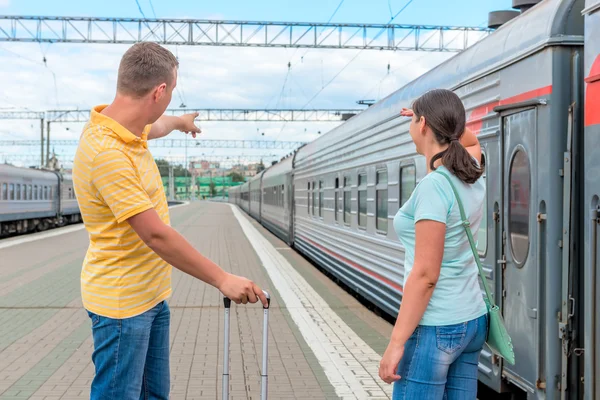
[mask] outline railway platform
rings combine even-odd
[[[391,397],[391,387],[378,379],[378,366],[392,329],[392,325],[376,315],[323,274],[315,267],[237,208],[225,203],[194,202],[188,205],[172,207],[171,224],[188,239],[197,249],[230,272],[248,277],[270,292],[272,297],[269,328],[269,399],[387,399]],[[37,234],[17,237],[0,241],[0,399],[87,399],[93,375],[91,322],[82,306],[80,296],[80,268],[88,243],[87,233],[81,224]],[[223,302],[219,291],[175,269],[173,273],[173,296],[168,300],[171,311],[171,399],[220,399],[223,362]],[[262,332],[262,308],[257,304],[232,306],[230,352],[230,399],[260,399],[260,379]]]

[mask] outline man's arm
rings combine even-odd
[[[172,116],[164,115],[159,118],[155,123],[151,125],[150,131],[148,134],[148,140],[160,138],[165,136],[175,130],[178,130],[187,133],[192,133],[192,135],[195,139],[197,133],[201,133],[201,131],[194,123],[195,118],[199,115],[197,112],[180,116]]]
[[[160,219],[142,185],[132,160],[119,149],[108,149],[97,154],[92,163],[91,174],[92,183],[111,211],[118,223],[128,222],[142,240],[164,260],[175,267],[218,288],[225,295],[237,303],[257,302],[257,295],[266,307],[266,299],[261,289],[249,280],[225,272],[219,267],[196,251],[182,236]]]
[[[178,269],[217,288],[226,296],[238,304],[248,302],[255,303],[259,298],[265,307],[268,301],[260,288],[250,280],[227,273],[217,265],[194,249],[188,241],[174,229],[162,222],[156,211],[152,208],[129,218],[128,222],[145,244],[149,247],[164,260]]]

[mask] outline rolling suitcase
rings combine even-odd
[[[224,325],[224,360],[222,386],[222,396],[223,400],[229,400],[229,353],[230,319],[231,299],[224,297],[225,316]],[[261,386],[261,400],[267,400],[267,380],[268,376],[267,372],[268,356],[268,323],[270,300],[269,294],[265,291],[263,291],[267,299],[268,304],[266,308],[263,305],[263,332],[262,355]]]

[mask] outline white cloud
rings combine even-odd
[[[177,50],[180,63],[178,86],[187,106],[192,108],[301,108],[357,54],[355,50],[279,49],[179,46]],[[114,96],[118,64],[128,45],[95,45],[59,44],[43,45],[23,43],[5,43],[0,45],[0,80],[3,84],[3,91],[0,95],[0,108],[26,108],[32,110],[45,110],[59,107],[87,109],[94,105],[110,102]],[[381,99],[452,55],[447,53],[426,53],[369,51],[365,50],[305,108],[358,108],[357,99]],[[251,139],[309,141],[339,125],[339,123],[317,123],[289,122],[282,131],[282,122],[203,122],[203,139]],[[39,121],[2,121],[0,128],[0,139],[39,139]],[[269,151],[245,149],[199,149],[195,146],[188,149],[188,157],[212,154],[288,154],[290,150]],[[52,124],[52,139],[77,139],[84,124]],[[184,155],[184,149],[162,149],[154,149],[154,155]],[[25,149],[1,149],[0,153],[13,152],[39,154],[39,149],[31,147]],[[57,152],[66,155],[73,154],[75,148],[57,148]],[[178,107],[182,101],[176,92],[170,107]],[[293,54],[292,65],[289,74],[287,64]],[[175,132],[173,138],[183,138],[183,134]],[[51,70],[56,74],[56,87],[52,76]],[[172,52],[176,52],[175,46],[167,46]],[[388,62],[392,73],[386,74]],[[43,62],[43,50],[45,54],[47,68]]]
[[[11,1],[9,0],[0,0],[0,7],[8,7],[10,5]]]

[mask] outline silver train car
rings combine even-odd
[[[595,373],[600,372],[600,332],[595,316],[600,303],[600,274],[596,274],[600,215],[600,158],[594,155],[600,141],[600,0],[545,0],[500,27],[497,31],[296,152],[293,157],[271,167],[249,184],[250,190],[260,187],[260,198],[251,197],[250,215],[348,287],[394,318],[402,300],[404,251],[392,226],[393,217],[427,171],[424,158],[418,155],[408,133],[409,121],[398,112],[428,90],[446,87],[460,96],[466,108],[469,127],[478,134],[484,156],[487,191],[484,221],[477,235],[478,247],[492,290],[513,341],[517,364],[511,367],[485,347],[479,361],[480,382],[497,392],[511,392],[532,399],[600,399],[600,385]],[[229,200],[249,211],[238,195]]]
[[[13,234],[30,233],[81,221],[80,211],[75,195],[71,175],[59,173],[54,171],[15,167],[10,165],[0,164],[0,238]]]
[[[600,399],[600,383],[598,379],[600,372],[600,328],[597,310],[600,310],[600,267],[598,257],[600,251],[598,229],[600,222],[600,166],[598,154],[600,147],[600,0],[587,0],[583,13],[585,20],[585,47],[584,76],[585,110],[584,115],[583,156],[584,185],[582,207],[584,216],[581,221],[581,227],[584,232],[584,263],[583,280],[584,284],[583,299],[580,299],[584,313],[584,322],[580,328],[583,333],[584,341],[580,345],[583,353],[585,394],[587,399]]]

